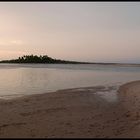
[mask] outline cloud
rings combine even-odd
[[[13,40],[12,39],[11,44],[22,45],[24,43],[20,40]]]
[[[22,40],[0,40],[0,46],[5,46],[18,45],[23,45],[24,44]]]

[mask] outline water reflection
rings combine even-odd
[[[120,70],[123,68],[118,67],[114,67],[108,68],[108,66],[99,66],[100,67],[98,68],[103,70],[96,70],[98,69],[97,65],[95,68],[93,65],[66,65],[55,65],[47,66],[42,64],[40,65],[10,65],[6,64],[8,65],[0,65],[0,96],[7,95],[20,95],[25,94],[23,95],[35,94],[53,91],[61,89],[84,87],[103,85],[108,86],[115,85],[119,85],[126,82],[140,79],[140,69],[139,67],[127,68],[124,70],[124,67],[122,71]],[[111,97],[110,93],[106,93],[104,97],[107,96]],[[115,96],[112,97],[115,98]],[[98,93],[101,94],[103,93]]]

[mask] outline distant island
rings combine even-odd
[[[4,60],[0,61],[0,63],[53,63],[57,64],[55,63],[59,64],[57,63],[61,64],[59,63],[64,64],[86,64],[84,63],[88,64],[87,63],[89,64],[89,62],[84,62],[70,61],[62,60],[58,59],[54,59],[52,58],[47,55],[42,55],[44,56],[40,55],[40,56],[35,55],[31,54],[33,55],[25,55],[21,57],[19,57],[16,59],[8,60]]]
[[[140,64],[124,63],[111,63],[95,62],[86,62],[70,61],[66,60],[54,59],[50,57],[47,55],[38,55],[40,56],[35,55],[31,54],[33,55],[24,55],[20,57],[16,58],[18,59],[4,60],[0,61],[0,63],[39,63],[54,64],[93,64],[108,65],[122,65],[129,66],[131,65],[136,66],[140,66]]]

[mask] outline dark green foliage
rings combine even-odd
[[[18,59],[6,60],[0,61],[0,63],[60,63],[71,64],[69,63],[73,64],[77,64],[84,63],[84,62],[68,61],[58,59],[54,59],[46,55],[40,56],[42,55],[39,56],[35,55],[31,54],[33,55],[25,55],[21,57],[18,57]]]

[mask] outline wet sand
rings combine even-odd
[[[140,92],[140,82],[133,82],[121,86],[118,92],[118,101],[110,102],[98,95],[97,92],[112,92],[113,87],[109,87],[107,88],[103,86],[69,89],[65,90],[61,90],[51,93],[27,96],[9,100],[0,100],[0,138],[117,138],[126,137],[124,138],[136,137],[140,138],[140,119],[137,115],[133,115],[133,111],[131,109],[135,108],[135,112],[139,112],[140,95],[137,94]]]

